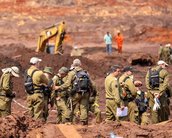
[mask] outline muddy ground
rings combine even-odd
[[[21,77],[14,80],[14,90],[17,94],[15,100],[25,106],[26,106],[26,93],[24,92],[23,81],[24,83],[23,76],[24,72],[29,66],[29,61],[31,57],[36,56],[43,59],[41,66],[42,70],[46,66],[51,66],[56,74],[61,65],[62,66],[70,67],[74,58],[80,58],[84,69],[88,70],[91,77],[95,82],[100,93],[100,108],[103,113],[105,110],[105,101],[104,80],[110,66],[117,64],[124,66],[131,65],[131,59],[137,59],[142,56],[145,59],[151,59],[151,64],[148,64],[139,60],[133,62],[133,66],[137,72],[134,73],[135,79],[140,80],[143,82],[148,68],[157,63],[159,44],[171,43],[172,38],[171,12],[172,2],[157,0],[151,2],[143,0],[124,1],[120,0],[98,0],[94,1],[88,0],[67,0],[61,1],[51,0],[47,1],[33,0],[0,0],[0,43],[0,69],[15,65],[19,67],[21,71]],[[94,117],[91,113],[90,118],[89,125],[85,127],[78,125],[71,125],[67,126],[54,124],[56,119],[56,114],[54,111],[50,111],[50,115],[47,123],[45,124],[32,120],[27,114],[27,110],[14,102],[12,104],[12,115],[5,118],[0,118],[0,137],[9,137],[52,138],[77,137],[90,138],[94,137],[101,138],[109,138],[111,132],[122,137],[134,138],[136,137],[141,138],[145,137],[152,138],[167,138],[172,137],[171,132],[172,122],[170,121],[162,124],[145,126],[140,126],[127,122],[117,123],[117,122],[108,124],[103,121],[101,124],[95,124]],[[67,24],[67,31],[70,36],[69,40],[65,41],[64,46],[64,54],[63,56],[40,53],[35,52],[37,41],[39,34],[42,29],[55,23],[60,21],[65,20]],[[117,54],[115,42],[113,44],[113,53],[110,57],[106,55],[103,39],[104,34],[109,31],[114,35],[118,29],[124,34],[125,41],[124,44],[124,51],[122,55]],[[79,57],[71,57],[70,54],[73,46],[78,46],[85,52]],[[167,70],[171,73],[172,71],[171,64]],[[146,90],[144,84],[142,89]]]
[[[36,56],[42,59],[41,66],[42,70],[44,66],[51,66],[56,74],[60,66],[65,66],[70,67],[71,64],[74,58],[80,58],[84,69],[88,70],[91,77],[95,82],[100,93],[100,107],[103,113],[105,110],[105,101],[104,80],[110,66],[117,64],[124,66],[130,65],[129,60],[128,60],[131,56],[135,57],[135,50],[133,53],[132,51],[128,52],[124,49],[124,53],[118,56],[117,51],[114,51],[112,56],[107,56],[105,52],[105,48],[103,47],[94,48],[90,47],[82,49],[85,51],[81,57],[70,57],[71,47],[68,46],[64,47],[66,52],[63,56],[44,54],[46,53],[36,53],[34,48],[32,49],[26,47],[22,44],[12,44],[0,46],[0,56],[1,64],[0,68],[2,68],[14,65],[18,66],[21,70],[21,77],[14,80],[14,90],[17,94],[15,100],[25,106],[26,106],[26,94],[24,90],[23,83],[24,82],[23,77],[24,72],[29,66],[29,60],[32,56]],[[50,111],[50,115],[47,124],[41,125],[37,122],[31,119],[28,116],[22,115],[27,111],[13,101],[12,108],[13,115],[2,120],[2,126],[3,126],[0,130],[2,136],[7,136],[10,134],[14,136],[27,137],[33,137],[38,134],[41,137],[51,138],[52,137],[65,137],[65,135],[55,124],[56,114],[54,111]],[[83,137],[108,137],[111,131],[120,136],[127,137],[157,137],[166,136],[170,135],[170,128],[172,124],[171,122],[167,123],[163,128],[160,133],[156,131],[163,125],[157,126],[155,125],[142,127],[130,123],[124,122],[121,124],[116,123],[106,124],[104,121],[100,124],[95,124],[93,115],[90,115],[90,122],[88,127],[83,127],[78,125],[74,126],[73,125],[69,126],[78,132],[73,131],[73,134],[79,133]],[[137,64],[133,66],[136,71],[134,74],[136,79],[140,80],[144,83],[144,78],[149,67],[152,66],[144,65]],[[142,53],[140,52],[136,55],[143,54],[147,53],[146,51],[142,51]],[[156,51],[157,47],[151,47],[149,48]],[[156,54],[151,57],[156,60],[157,55]],[[171,65],[168,70],[171,72]],[[9,130],[8,133],[3,130]],[[145,90],[145,86],[143,86],[143,90]],[[65,125],[61,127],[65,129]],[[98,53],[92,55],[91,53]],[[38,127],[39,129],[34,130]]]

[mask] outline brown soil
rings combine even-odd
[[[0,0],[0,16],[1,20],[0,25],[0,34],[1,38],[0,51],[0,69],[15,65],[21,69],[21,78],[14,78],[14,90],[17,94],[15,100],[25,106],[26,106],[26,95],[23,84],[24,81],[23,76],[25,71],[29,66],[29,61],[31,57],[36,56],[44,60],[41,64],[42,69],[46,66],[51,66],[56,74],[61,65],[62,66],[70,67],[74,58],[80,58],[84,69],[88,70],[91,77],[95,82],[100,93],[100,108],[104,113],[105,109],[105,101],[104,80],[110,66],[117,64],[124,66],[129,65],[132,63],[136,71],[134,74],[135,75],[135,79],[140,80],[144,83],[144,79],[148,68],[156,63],[159,43],[166,43],[171,42],[171,36],[172,32],[171,25],[171,11],[172,3],[165,1],[165,4],[160,0],[149,2],[150,1],[135,0],[131,1],[127,0],[122,2],[118,0],[99,0],[95,1],[87,0],[78,0],[74,1],[66,0],[58,5],[51,5],[55,0],[48,1],[30,0],[18,0],[11,2],[11,0]],[[56,118],[56,113],[50,110],[50,115],[47,123],[43,124],[38,121],[34,121],[27,115],[26,110],[14,102],[12,104],[12,115],[5,118],[0,118],[0,137],[11,137],[50,138],[57,137],[62,138],[66,136],[66,132],[71,131],[75,137],[82,137],[90,138],[94,137],[99,138],[109,137],[110,132],[123,137],[135,138],[148,137],[152,138],[165,137],[171,137],[171,131],[172,121],[163,124],[144,126],[139,126],[128,122],[116,123],[118,122],[106,124],[104,121],[100,124],[95,124],[93,115],[91,113],[89,120],[89,125],[85,127],[79,125],[63,126],[54,125]],[[65,52],[63,56],[40,53],[35,53],[37,39],[41,29],[61,20],[66,20],[68,27],[68,31],[72,40],[68,41],[64,44],[64,50]],[[125,39],[123,55],[119,55],[115,49],[115,44],[113,44],[113,52],[112,56],[107,56],[105,52],[105,47],[102,39],[104,34],[109,30],[113,33],[120,29],[123,33]],[[84,51],[83,55],[79,57],[71,57],[70,54],[73,45],[76,45]],[[152,62],[150,65],[141,60],[146,59]],[[171,74],[172,67],[169,66],[168,70]],[[144,84],[142,90],[146,90]]]

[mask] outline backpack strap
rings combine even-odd
[[[30,76],[32,78],[35,72],[40,70],[36,69],[34,70],[33,70]],[[39,86],[37,85],[33,83],[34,86]],[[27,71],[27,76],[28,74],[28,69]]]
[[[32,78],[34,73],[39,70],[36,69],[34,70],[33,70],[31,74],[31,78]]]
[[[129,77],[128,76],[124,78],[123,80],[124,84],[128,78],[129,80]]]

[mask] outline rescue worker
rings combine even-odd
[[[164,61],[168,64],[170,64],[170,59],[171,49],[170,48],[171,44],[166,44],[164,48],[163,49],[163,58],[164,56],[163,61]]]
[[[2,75],[0,79],[0,117],[4,117],[11,114],[11,104],[12,100],[15,96],[15,93],[13,91],[13,85],[12,78],[15,77],[19,77],[19,68],[15,66],[12,66],[14,67],[2,69],[3,74]]]
[[[123,72],[124,72],[121,76],[120,78],[119,76],[119,84],[120,82],[122,93],[120,90],[120,95],[123,100],[124,104],[124,105],[128,107],[128,116],[120,119],[123,120],[130,120],[128,121],[133,122],[137,124],[138,124],[138,112],[139,114],[138,108],[135,102],[135,99],[137,95],[137,88],[135,86],[133,78],[133,68],[130,66],[126,66],[125,68],[124,66]]]
[[[62,44],[65,37],[66,32],[66,28],[65,23],[63,20],[58,27],[57,41],[57,45],[55,47],[55,51],[54,52],[55,54],[59,54],[62,55],[63,53]]]
[[[30,65],[31,65],[29,69],[27,70],[27,74],[30,75],[31,75],[33,71],[35,71],[32,77],[33,82],[34,86],[34,93],[32,94],[27,94],[27,104],[29,111],[31,115],[34,119],[39,119],[43,121],[45,121],[45,119],[43,117],[44,100],[43,87],[43,86],[47,86],[48,84],[48,80],[44,74],[39,68],[40,66],[40,62],[43,60],[36,57],[32,57],[30,60]]]
[[[69,72],[66,80],[65,83],[60,86],[56,87],[57,91],[58,89],[63,90],[67,88],[70,88],[70,92],[69,93],[72,97],[72,104],[73,102],[72,111],[72,116],[73,124],[75,119],[75,118],[77,115],[78,108],[77,104],[79,104],[80,114],[80,120],[82,125],[87,125],[88,123],[88,112],[89,96],[89,91],[82,92],[75,90],[74,89],[74,85],[73,83],[76,77],[77,72],[84,71],[81,67],[81,61],[78,59],[74,59],[73,62],[72,67],[73,69]]]
[[[145,82],[146,80],[146,86],[148,90],[149,105],[151,112],[151,117],[152,123],[156,123],[168,120],[170,114],[169,105],[169,101],[167,92],[169,89],[169,74],[166,69],[166,68],[168,65],[167,63],[162,60],[160,60],[156,63],[159,65],[150,69],[149,70],[146,75]],[[153,73],[151,72],[155,72]],[[155,73],[156,72],[156,75]]]
[[[122,36],[120,31],[118,31],[117,34],[117,36],[115,36],[115,40],[117,45],[118,53],[122,53],[123,42],[124,40],[123,36]]]
[[[162,53],[163,49],[163,45],[161,44],[160,44],[158,52],[158,58],[159,60],[163,60],[163,51]]]
[[[53,91],[52,98],[53,99],[55,100],[55,104],[57,109],[57,122],[58,124],[62,123],[66,123],[70,122],[70,114],[71,114],[69,109],[67,105],[68,91],[69,90],[65,89],[63,90],[57,90]],[[67,76],[69,69],[65,67],[61,67],[58,72],[58,74],[53,77],[53,81],[55,86],[59,86],[63,84],[66,80],[66,76]]]
[[[114,121],[118,119],[116,115],[116,113],[117,107],[121,107],[122,110],[124,108],[123,103],[119,95],[119,86],[117,80],[118,75],[119,77],[120,71],[120,67],[117,65],[114,66],[112,66],[110,70],[109,74],[106,78],[105,80],[105,84],[106,100],[106,119],[107,123],[109,121]]]
[[[96,117],[96,123],[100,123],[102,120],[101,116],[101,112],[99,108],[99,94],[98,90],[97,90],[95,85],[92,83],[90,95],[89,100],[89,111],[91,111]]]
[[[112,37],[110,33],[108,32],[107,32],[104,37],[104,39],[106,46],[106,52],[108,55],[112,54]]]
[[[49,114],[48,113],[49,108],[48,110],[48,105],[50,104],[52,108],[52,105],[50,101],[52,89],[53,89],[53,79],[52,81],[53,76],[53,72],[51,67],[45,67],[43,71],[44,73],[44,74],[48,80],[48,85],[44,87],[43,94],[44,92],[44,107],[43,112],[44,110],[43,116],[45,119],[46,121]]]

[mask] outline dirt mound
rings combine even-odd
[[[20,137],[25,138],[29,131],[31,131],[33,129],[41,127],[43,124],[42,122],[36,121],[35,121],[32,119],[26,114],[24,114],[20,113],[20,116],[19,116],[15,114],[13,114],[4,118],[0,118],[0,137],[10,137],[8,138],[13,137],[17,138]]]
[[[129,122],[123,122],[119,124],[120,123],[110,123],[106,124],[106,123],[94,126],[95,127],[91,127],[79,129],[79,132],[86,137],[91,138],[91,136],[93,137],[97,137],[99,136],[103,138],[108,137],[110,136],[110,132],[113,132],[115,135],[120,136],[125,138],[129,137],[133,138],[148,137],[158,138],[163,137],[172,137],[170,127],[172,126],[172,122],[170,120],[162,129],[162,124],[157,125],[143,126],[139,126]],[[91,134],[93,135],[90,135]]]
[[[115,64],[119,64],[122,66],[130,65],[127,61],[133,52],[125,52],[121,55],[115,54],[115,50],[112,56],[106,56],[102,47],[98,48],[84,48],[84,52],[82,57],[70,57],[71,47],[65,47],[67,52],[63,56],[55,55],[51,55],[44,53],[36,53],[34,49],[30,49],[26,48],[23,44],[18,43],[18,44],[13,43],[0,46],[0,56],[1,64],[0,69],[10,66],[17,65],[21,70],[21,77],[14,80],[14,90],[17,94],[16,100],[23,104],[25,104],[26,93],[24,91],[23,81],[23,76],[25,71],[29,66],[29,61],[31,57],[35,56],[44,60],[41,63],[41,70],[46,66],[51,66],[56,74],[61,66],[70,67],[74,58],[78,58],[81,59],[83,68],[87,70],[92,78],[95,82],[100,93],[100,108],[103,112],[105,109],[105,102],[104,79],[109,68],[111,66]],[[109,124],[103,123],[99,125],[95,125],[91,120],[88,127],[82,127],[78,125],[73,126],[81,136],[90,138],[95,137],[109,137],[111,131],[118,136],[128,137],[132,136],[133,138],[138,137],[151,137],[166,136],[170,136],[170,128],[172,123],[170,122],[165,125],[161,131],[157,131],[161,128],[161,126],[155,125],[143,127],[135,125],[131,123],[125,122],[120,125],[118,124]],[[13,115],[1,120],[1,126],[0,133],[2,130],[2,136],[9,137],[10,135],[23,137],[28,136],[33,137],[50,137],[48,133],[51,132],[51,137],[59,137],[63,138],[65,136],[61,131],[56,125],[52,124],[47,124],[38,129],[31,131],[33,128],[37,128],[41,126],[40,124],[25,116],[21,115],[20,111],[24,111],[26,109],[20,109],[23,108],[16,104],[12,104],[12,112],[18,115]],[[134,73],[136,79],[140,80],[144,82],[145,75],[148,67],[146,66],[141,67],[140,65],[136,65],[134,68],[139,72]],[[50,122],[55,122],[56,114],[50,113]],[[172,70],[172,67],[169,67],[169,70]],[[6,130],[10,131],[8,134]]]

